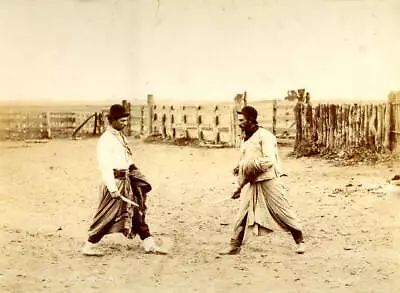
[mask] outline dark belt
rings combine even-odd
[[[128,178],[129,172],[129,170],[127,169],[113,169],[114,174],[114,178],[119,179],[124,179]]]

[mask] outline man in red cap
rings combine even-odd
[[[145,214],[146,208],[145,203],[146,197],[146,193],[151,190],[151,186],[133,163],[132,152],[122,131],[127,126],[129,114],[122,105],[115,104],[110,107],[108,118],[110,124],[99,139],[97,146],[97,158],[103,184],[100,190],[100,200],[98,208],[88,232],[89,236],[87,241],[82,250],[82,254],[90,256],[99,256],[104,254],[95,245],[106,235],[112,233],[123,233],[127,238],[133,238],[137,233],[143,242],[144,250],[148,253],[154,253],[165,254],[162,250],[157,247],[145,221]]]
[[[234,173],[238,178],[238,186],[232,196],[233,200],[242,196],[241,206],[235,224],[229,247],[226,251],[223,251],[219,254],[226,255],[232,255],[240,253],[242,243],[243,244],[251,232],[258,236],[277,230],[290,231],[297,245],[296,252],[302,254],[305,250],[302,229],[286,198],[286,190],[281,181],[281,177],[285,175],[281,172],[278,154],[276,137],[269,131],[258,126],[257,119],[258,114],[256,109],[250,106],[246,106],[238,113],[239,125],[243,132],[244,136],[241,144],[240,153],[240,159],[237,167],[235,168]]]

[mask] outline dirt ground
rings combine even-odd
[[[230,200],[217,204],[218,200],[228,197],[233,190],[234,177],[231,172],[238,156],[238,149],[211,149],[142,143],[138,140],[132,140],[137,164],[152,183],[153,189],[149,196],[148,223],[158,243],[171,252],[168,256],[150,255],[144,254],[139,239],[128,240],[119,234],[107,236],[100,246],[107,254],[103,257],[86,257],[80,254],[91,218],[97,206],[99,175],[96,164],[95,151],[96,139],[56,140],[46,143],[0,142],[0,244],[1,248],[0,269],[0,292],[108,292],[113,293],[136,292],[305,292],[400,292],[400,199],[388,191],[390,186],[384,181],[400,171],[398,161],[375,166],[358,166],[336,167],[326,161],[316,158],[289,158],[290,147],[281,147],[281,154],[285,170],[289,175],[286,180],[290,190],[288,198],[303,224],[307,249],[304,255],[294,253],[295,245],[289,233],[277,232],[261,237],[254,237],[244,246],[240,255],[220,257],[217,252],[227,246],[239,201]]]

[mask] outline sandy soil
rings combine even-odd
[[[278,232],[262,237],[252,238],[240,255],[221,257],[217,253],[228,244],[234,218],[239,205],[238,201],[228,200],[221,204],[214,202],[230,195],[235,178],[231,175],[238,153],[237,149],[204,149],[166,145],[144,144],[137,140],[130,140],[134,146],[137,164],[154,185],[149,197],[148,222],[158,243],[171,252],[169,256],[145,255],[138,239],[128,240],[119,235],[107,236],[100,246],[107,254],[100,258],[83,257],[79,251],[86,237],[87,229],[97,204],[99,179],[94,152],[96,139],[76,140],[56,140],[45,143],[0,142],[0,242],[1,250],[0,267],[0,292],[181,292],[385,292],[400,292],[400,244],[399,199],[390,195],[385,180],[400,171],[398,162],[375,166],[336,167],[318,158],[287,158],[291,149],[287,146],[280,149],[288,175],[287,183],[291,190],[288,198],[303,223],[308,251],[303,255],[294,254],[294,243],[288,233]]]

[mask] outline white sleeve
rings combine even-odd
[[[114,177],[113,168],[112,162],[110,161],[112,157],[112,145],[110,141],[107,136],[102,136],[99,140],[97,146],[97,158],[100,171],[103,183],[105,184],[110,192],[118,191]]]

